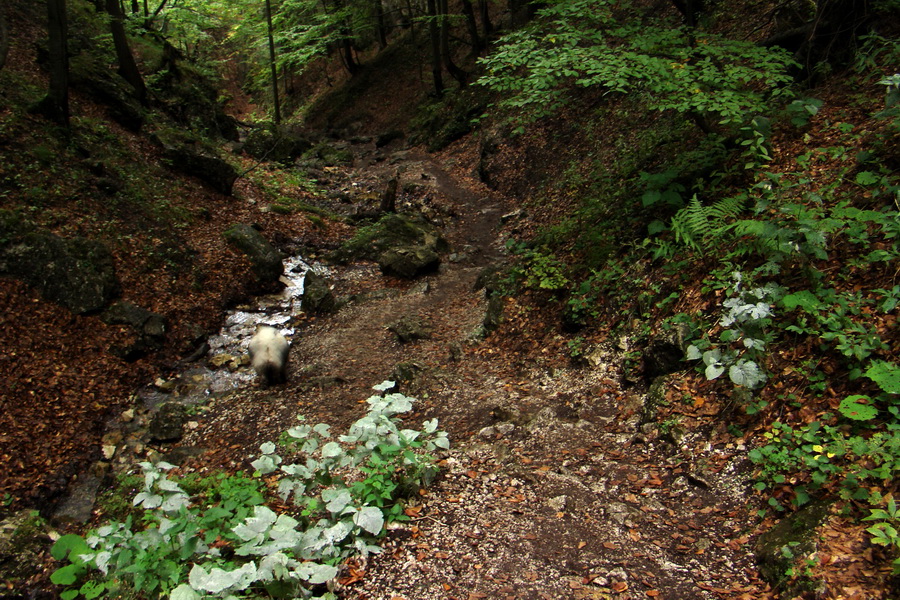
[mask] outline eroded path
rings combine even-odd
[[[245,466],[263,441],[274,440],[303,413],[310,422],[328,422],[339,431],[361,416],[372,385],[389,378],[400,364],[413,365],[414,378],[402,391],[421,400],[412,421],[435,417],[451,435],[452,449],[442,462],[442,474],[434,485],[411,503],[414,520],[393,528],[385,541],[385,552],[360,567],[341,591],[342,597],[366,599],[633,598],[698,599],[760,597],[746,543],[751,523],[737,448],[712,444],[698,431],[667,441],[654,423],[642,424],[643,393],[620,385],[620,357],[614,350],[594,352],[590,366],[577,367],[540,355],[509,360],[488,340],[480,343],[474,336],[483,321],[486,300],[473,286],[481,269],[502,258],[501,216],[511,207],[430,157],[410,155],[403,160],[403,181],[427,182],[426,200],[448,216],[446,233],[456,255],[436,274],[412,283],[384,279],[373,264],[334,270],[337,294],[357,298],[335,315],[314,320],[294,339],[291,382],[283,388],[246,390],[218,399],[182,444],[211,449],[198,459],[198,464]],[[420,316],[433,327],[430,338],[401,345],[387,327],[403,316]]]

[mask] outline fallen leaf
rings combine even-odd
[[[619,547],[616,543],[610,542],[603,542],[602,546],[606,548],[612,550],[619,549]]]
[[[614,582],[611,587],[615,593],[622,593],[628,589],[628,584],[625,582]]]

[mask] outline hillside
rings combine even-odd
[[[397,28],[383,50],[359,40],[354,74],[332,49],[301,75],[285,77],[284,124],[269,122],[270,100],[233,47],[219,77],[201,57],[160,41],[179,34],[131,34],[130,41],[151,91],[146,106],[132,99],[92,4],[69,1],[70,94],[68,127],[38,106],[49,84],[44,8],[15,0],[4,13],[10,44],[0,71],[0,343],[0,488],[5,536],[0,544],[6,598],[55,597],[65,589],[48,579],[64,562],[50,555],[51,539],[134,514],[128,496],[143,490],[137,462],[167,460],[191,496],[191,510],[226,505],[245,488],[225,475],[259,470],[260,446],[295,426],[298,414],[341,432],[362,417],[372,386],[391,378],[417,404],[397,422],[416,431],[435,418],[451,449],[435,448],[439,477],[399,462],[367,472],[366,485],[388,486],[376,505],[388,520],[381,554],[360,560],[340,538],[331,557],[301,556],[336,568],[328,589],[305,576],[302,592],[348,598],[893,598],[898,594],[895,472],[900,464],[897,405],[898,116],[896,67],[898,23],[881,1],[867,6],[852,39],[824,28],[799,46],[783,40],[785,13],[744,4],[730,12],[700,6],[685,56],[674,32],[687,17],[681,6],[632,4],[550,3],[545,14],[494,11],[493,21],[505,34],[476,66],[462,18],[455,21],[453,60],[480,83],[459,89],[449,76],[439,98],[430,75],[427,28]],[[282,324],[292,341],[289,383],[266,389],[241,360],[246,331],[210,350],[237,306],[262,317],[275,315],[266,295],[284,287],[226,233],[237,224],[249,225],[284,256],[300,256],[325,274],[338,310],[293,310]],[[441,267],[405,278],[380,267],[381,240],[362,237],[377,228],[392,185],[398,212],[448,243],[432,247]],[[312,522],[322,506],[276,499],[277,476],[268,474],[257,487],[278,514]],[[140,559],[161,583],[136,594],[146,598],[179,586],[164,571],[202,563],[196,556],[170,567],[159,549]],[[185,429],[172,439],[156,439],[147,427],[169,399],[183,406]],[[204,543],[223,552],[208,565],[237,568],[236,541],[224,529]],[[795,51],[796,62],[764,49],[771,40]],[[128,594],[125,574],[97,593]],[[68,513],[87,484],[89,512]],[[597,40],[594,18],[608,28],[611,42]],[[824,24],[836,15],[823,5],[816,14]],[[240,28],[210,40],[241,40]],[[271,597],[300,592],[262,586]],[[196,539],[217,529],[205,521]]]

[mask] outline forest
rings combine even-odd
[[[900,597],[900,519],[894,475],[900,468],[900,174],[900,2],[890,0],[3,0],[0,14],[0,600],[32,598],[280,598],[445,600],[482,598],[885,599]],[[275,371],[249,356],[277,343]],[[250,342],[256,325],[269,325],[264,342]]]

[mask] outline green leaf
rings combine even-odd
[[[869,404],[870,398],[864,395],[854,395],[848,397],[841,401],[838,409],[841,414],[850,419],[860,421],[867,421],[875,418],[879,411],[873,406]]]
[[[52,573],[50,578],[52,583],[59,585],[69,586],[75,583],[80,575],[84,571],[84,567],[80,565],[68,565],[58,569]]]
[[[873,361],[872,365],[866,370],[866,376],[872,380],[884,391],[893,394],[900,394],[900,368],[897,364],[884,361]]]
[[[82,536],[74,534],[68,534],[59,538],[54,544],[51,549],[51,556],[57,560],[61,560],[82,554],[89,554],[91,550]]]

